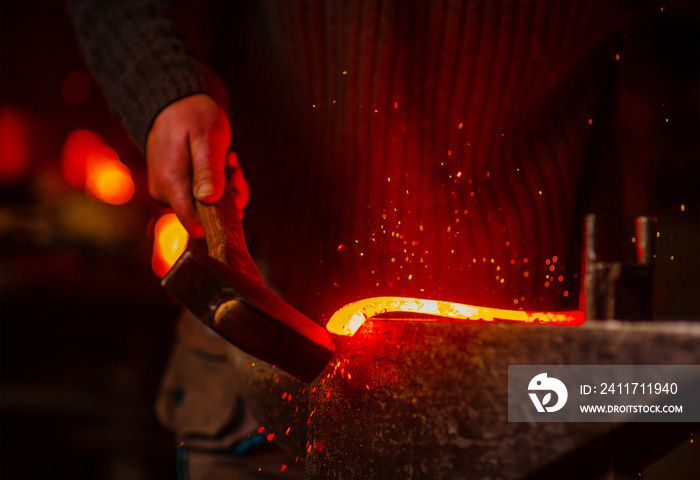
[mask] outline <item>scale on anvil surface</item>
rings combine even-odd
[[[463,316],[462,320],[499,319],[507,322],[458,322],[435,318],[374,320],[369,309],[357,316],[352,312],[344,318],[349,331],[357,330],[356,336],[333,336],[333,359],[329,356],[304,363],[300,371],[308,374],[306,385],[233,346],[225,344],[232,367],[232,386],[276,440],[305,462],[308,479],[346,478],[363,479],[409,478],[414,479],[490,478],[625,478],[639,473],[645,463],[676,445],[698,429],[697,425],[673,424],[547,423],[509,423],[507,413],[507,373],[509,364],[700,364],[700,324],[689,322],[638,322],[600,321],[604,312],[622,313],[630,298],[648,299],[652,270],[653,246],[652,223],[642,218],[637,223],[638,263],[631,266],[600,262],[597,255],[595,217],[586,217],[582,296],[586,322],[581,312],[548,313],[503,311],[429,301],[385,299],[374,305],[376,312],[396,307],[412,310],[428,307],[432,315],[449,313]],[[219,312],[222,305],[253,320],[259,312],[239,298],[221,299],[203,306],[214,328],[229,311]],[[288,355],[285,372],[299,368]],[[565,323],[561,325],[524,325],[535,323]],[[367,318],[371,328],[358,328]],[[637,316],[646,309],[636,305]]]

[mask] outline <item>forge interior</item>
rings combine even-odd
[[[396,3],[191,2],[175,18],[195,55],[211,65],[229,88],[232,141],[253,194],[243,219],[249,249],[269,285],[301,312],[323,324],[343,305],[367,297],[405,296],[515,310],[561,311],[578,309],[584,213],[596,213],[601,221],[601,256],[610,261],[634,262],[634,218],[644,214],[658,219],[651,320],[700,320],[700,12],[695,2],[537,2],[522,4],[447,1]],[[172,436],[158,424],[152,408],[181,310],[158,283],[187,241],[168,209],[150,200],[143,154],[112,113],[101,87],[80,52],[73,24],[62,1],[0,3],[0,475],[4,478],[49,478],[66,471],[74,479],[174,478],[176,461]],[[644,478],[662,478],[697,467],[697,438],[644,472]],[[206,22],[211,16],[232,19],[225,29]]]

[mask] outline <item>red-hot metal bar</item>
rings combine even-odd
[[[580,311],[550,312],[528,312],[468,305],[443,301],[398,297],[375,297],[354,302],[343,307],[334,313],[326,327],[328,331],[335,334],[352,336],[366,320],[378,315],[393,312],[430,315],[433,317],[424,317],[413,319],[415,321],[442,321],[446,318],[453,322],[512,322],[526,324],[580,325],[584,323],[584,314]]]

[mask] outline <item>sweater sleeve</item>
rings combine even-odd
[[[166,3],[153,0],[135,2],[80,0],[69,0],[67,4],[69,12],[75,24],[77,36],[84,56],[95,78],[100,85],[117,119],[122,122],[137,145],[145,151],[148,133],[158,113],[170,103],[197,93],[209,94],[228,112],[228,95],[222,83],[214,72],[193,57],[178,34],[174,24],[165,14]]]

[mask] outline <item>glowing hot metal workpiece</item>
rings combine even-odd
[[[448,320],[454,322],[512,322],[526,324],[581,325],[584,321],[584,314],[579,311],[553,312],[528,312],[467,305],[442,301],[400,297],[375,297],[353,302],[338,310],[331,318],[326,327],[329,332],[339,335],[352,336],[367,319],[386,313],[396,313],[420,314],[432,316],[412,319],[409,321],[443,321]]]

